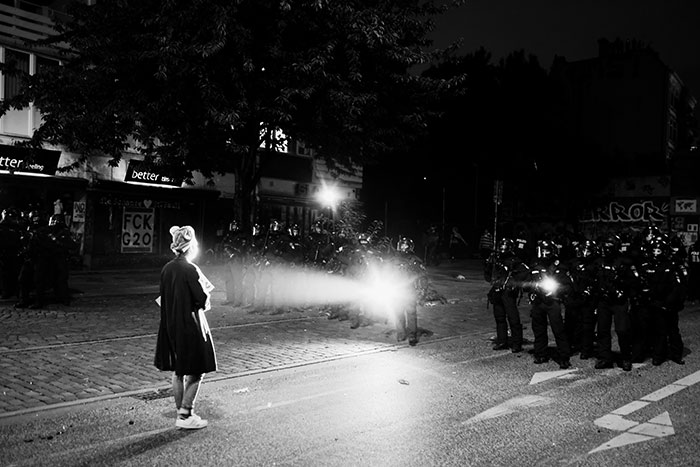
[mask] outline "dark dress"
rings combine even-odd
[[[200,283],[197,268],[182,256],[178,256],[163,267],[160,280],[161,318],[157,340],[154,364],[160,370],[173,371],[178,375],[196,375],[216,371],[217,365],[214,347],[208,327],[200,321],[198,310],[204,309],[208,296]]]

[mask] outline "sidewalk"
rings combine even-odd
[[[73,274],[69,280],[74,299],[72,306],[52,305],[43,310],[13,309],[13,301],[0,301],[0,370],[4,376],[0,386],[0,419],[43,410],[116,397],[163,397],[168,395],[169,376],[155,369],[152,363],[159,317],[158,308],[154,301],[158,294],[159,270],[143,270],[83,272]],[[213,307],[208,316],[217,353],[219,370],[206,378],[210,381],[309,364],[371,352],[384,351],[406,343],[397,343],[390,326],[382,322],[352,330],[348,321],[330,320],[320,308],[292,309],[284,312],[227,306],[223,281],[223,265],[204,266],[202,270],[214,282]],[[466,260],[428,269],[434,287],[448,299],[448,303],[422,307],[419,311],[419,325],[432,334],[422,336],[419,346],[436,340],[468,335],[487,340],[492,332],[492,316],[487,312],[485,296],[488,285],[482,278],[480,261]]]

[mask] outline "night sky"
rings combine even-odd
[[[661,60],[678,73],[695,97],[700,99],[700,1],[694,0],[468,0],[467,4],[451,12],[439,21],[435,34],[435,45],[442,46],[461,37],[464,41],[462,52],[470,52],[482,46],[492,53],[495,61],[512,51],[521,49],[538,57],[541,65],[548,70],[555,55],[564,56],[569,62],[596,57],[598,50],[597,39],[637,39],[649,44],[658,52]]]

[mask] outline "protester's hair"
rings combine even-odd
[[[173,239],[170,247],[173,252],[180,254],[188,251],[192,246],[197,244],[194,228],[190,226],[172,226],[169,231]]]

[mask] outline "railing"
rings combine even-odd
[[[26,48],[28,43],[46,38],[56,33],[53,18],[67,18],[68,16],[64,13],[41,6],[22,1],[16,2],[6,2],[0,3],[0,43],[7,45]],[[65,43],[55,45],[54,53],[58,50],[69,48]],[[7,3],[13,3],[18,6],[8,6]],[[46,53],[52,50],[43,48]]]

